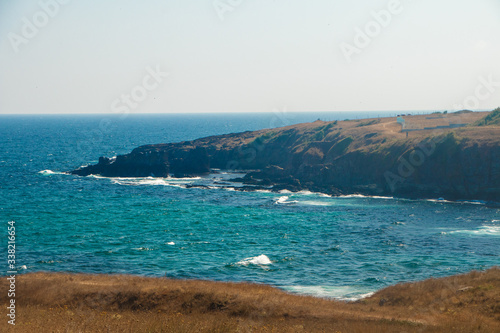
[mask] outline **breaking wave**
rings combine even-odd
[[[238,265],[242,265],[246,266],[250,264],[257,265],[268,265],[272,264],[271,260],[265,255],[264,254],[254,257],[247,258],[242,260],[237,263]]]

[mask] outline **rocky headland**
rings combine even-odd
[[[184,142],[147,145],[136,148],[131,153],[114,158],[100,157],[98,164],[83,167],[73,170],[72,174],[84,176],[93,174],[111,177],[185,177],[208,174],[217,170],[237,170],[245,172],[246,176],[234,180],[249,185],[242,188],[271,188],[275,190],[287,189],[292,191],[307,190],[335,195],[356,194],[413,198],[442,198],[450,200],[478,200],[494,202],[500,201],[500,108],[490,112],[477,112],[463,111],[452,113],[438,113],[427,115],[405,115],[394,117],[324,122],[318,121],[277,128],[214,136]]]

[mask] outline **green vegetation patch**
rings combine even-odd
[[[352,137],[346,137],[337,143],[328,151],[327,155],[332,156],[339,156],[345,153],[350,145],[354,140]]]
[[[329,133],[331,128],[335,126],[337,123],[337,121],[328,124],[324,126],[321,126],[315,129],[316,132],[313,134],[311,136],[312,141],[322,141]]]
[[[499,126],[500,124],[500,107],[494,110],[486,116],[472,124],[472,126],[485,126],[494,125]]]
[[[374,119],[372,120],[367,121],[363,122],[362,122],[355,127],[360,127],[367,126],[380,123],[380,119]]]

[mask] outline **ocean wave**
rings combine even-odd
[[[360,299],[368,297],[375,293],[366,289],[349,286],[304,286],[298,285],[296,286],[282,286],[281,288],[292,293],[307,295],[324,298],[333,298],[338,300],[347,301],[356,301]]]
[[[167,177],[166,179],[170,181],[188,181],[204,179],[201,177],[178,177],[180,178],[172,177]]]
[[[91,174],[87,176],[86,177],[98,179],[111,179],[113,178],[107,177],[106,177],[99,175],[98,175]]]
[[[277,199],[276,198],[275,204],[294,204],[299,202],[295,200],[291,201],[288,201],[289,197],[287,196],[282,196]]]
[[[184,188],[190,182],[182,181],[176,182],[168,181],[167,182],[168,178],[157,178],[150,177],[146,178],[109,178],[112,182],[112,183],[125,186],[167,186]]]
[[[373,196],[357,194],[348,194],[350,195],[345,195],[335,196],[334,198],[342,199],[357,198],[367,198],[378,199],[391,200],[395,199],[394,197],[382,196]]]
[[[299,191],[294,194],[307,195],[314,195],[317,193],[313,192],[312,192],[308,190],[301,190],[303,191]]]
[[[258,256],[244,259],[241,261],[237,262],[238,265],[241,265],[246,266],[250,264],[257,265],[268,265],[272,264],[271,260],[265,255],[263,254]]]
[[[450,234],[465,234],[481,236],[500,236],[500,226],[484,226],[474,230],[458,230],[447,232]]]
[[[46,169],[48,170],[43,170],[38,172],[38,174],[40,174],[44,176],[59,175],[68,174],[64,172],[51,171],[53,170]]]
[[[301,201],[300,204],[316,206],[330,206],[334,204],[333,202],[317,201],[312,200],[308,200],[306,201]]]
[[[488,203],[487,202],[479,200],[456,200],[458,201],[447,200],[443,198],[440,198],[436,199],[421,199],[428,202],[444,203],[457,204],[466,204],[481,205],[485,205]]]
[[[138,247],[140,248],[132,248],[132,250],[141,251],[154,251],[154,249],[152,248],[142,247]]]

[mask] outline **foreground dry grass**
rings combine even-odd
[[[4,308],[0,331],[29,332],[489,332],[500,332],[500,268],[494,268],[484,272],[472,272],[468,274],[440,279],[432,279],[417,283],[396,285],[380,291],[371,297],[355,303],[347,303],[289,294],[268,286],[251,284],[221,283],[202,281],[187,281],[125,276],[56,274],[36,273],[18,276],[16,290],[16,327],[8,326]],[[4,306],[8,301],[6,292],[2,292],[0,298]],[[8,290],[5,277],[0,284],[1,290]]]

